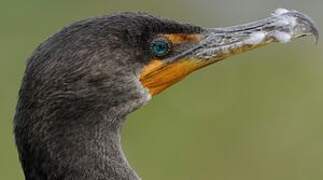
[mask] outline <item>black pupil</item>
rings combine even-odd
[[[157,40],[159,41],[154,41],[152,44],[152,51],[155,56],[164,56],[168,53],[169,49],[169,45],[168,42],[166,42],[162,40]]]

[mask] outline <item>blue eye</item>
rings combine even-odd
[[[157,57],[161,57],[167,55],[169,53],[171,46],[170,48],[170,43],[165,39],[158,39],[154,40],[151,44],[151,48],[150,46],[153,55]]]

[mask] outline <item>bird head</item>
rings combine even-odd
[[[41,44],[29,61],[27,68],[21,95],[27,102],[36,104],[40,107],[49,107],[56,113],[58,108],[63,113],[58,113],[65,117],[69,114],[73,117],[93,110],[105,109],[118,106],[118,113],[126,114],[143,105],[153,96],[158,94],[196,70],[227,58],[265,45],[274,42],[284,42],[304,36],[313,35],[318,39],[318,32],[311,19],[305,15],[298,12],[280,9],[267,18],[246,24],[224,28],[205,28],[189,24],[185,24],[170,20],[157,17],[143,13],[120,13],[109,16],[97,17],[77,22],[65,28]]]

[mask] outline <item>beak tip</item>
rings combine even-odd
[[[304,14],[297,11],[289,11],[291,12],[287,12],[286,15],[291,16],[296,18],[298,23],[296,24],[295,28],[299,28],[299,33],[303,33],[304,35],[305,36],[310,35],[314,37],[315,44],[318,44],[319,38],[320,37],[319,30],[315,22],[315,21],[312,20],[312,18]]]
[[[318,45],[320,37],[320,35],[318,30],[315,25],[314,28],[312,32],[314,37],[315,44]]]

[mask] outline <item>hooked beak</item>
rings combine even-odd
[[[146,67],[144,69],[141,75],[140,80],[145,87],[149,90],[151,95],[155,95],[184,78],[185,76],[198,69],[222,60],[231,56],[269,44],[273,42],[277,42],[286,43],[294,39],[306,36],[314,36],[316,43],[319,38],[319,33],[313,21],[308,16],[296,11],[289,11],[285,9],[277,9],[270,17],[250,23],[231,27],[221,28],[212,28],[206,29],[200,34],[196,35],[197,43],[191,48],[178,55],[162,61],[154,61]]]
[[[272,15],[271,17],[245,24],[236,26],[223,28],[214,28],[206,29],[203,35],[203,38],[197,46],[170,60],[171,61],[175,59],[180,59],[184,57],[188,57],[199,60],[216,62],[228,57],[259,47],[275,42],[286,43],[294,39],[306,36],[314,36],[316,44],[319,39],[319,32],[311,18],[297,11],[289,11],[285,9],[277,9]]]

